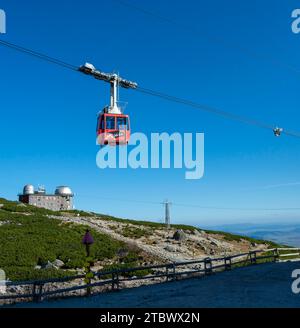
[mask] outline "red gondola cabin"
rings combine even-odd
[[[118,90],[119,86],[128,89],[135,89],[138,87],[137,83],[122,79],[117,74],[109,74],[98,71],[92,64],[87,63],[78,69],[85,74],[94,76],[97,80],[103,80],[110,83],[110,105],[104,108],[104,110],[98,115],[97,122],[97,143],[102,146],[105,145],[124,145],[128,144],[130,137],[130,123],[128,115],[124,115],[118,101]]]
[[[115,114],[102,112],[98,117],[97,124],[97,139],[99,145],[124,145],[128,144],[130,137],[130,121],[128,115],[120,114]]]

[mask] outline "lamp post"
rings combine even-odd
[[[87,296],[90,296],[91,294],[91,287],[88,285],[90,285],[92,280],[93,274],[91,271],[92,260],[88,257],[90,257],[90,247],[94,242],[94,240],[89,230],[87,228],[85,235],[83,236],[82,243],[83,244],[86,246],[86,254],[87,258],[86,273],[85,281],[88,286],[86,292],[87,292]]]

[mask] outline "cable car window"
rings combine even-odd
[[[115,117],[110,116],[106,116],[106,129],[113,130],[115,129]]]
[[[125,117],[118,117],[117,120],[117,126],[118,130],[124,129],[128,129],[128,127],[127,118]]]
[[[99,117],[97,123],[97,130],[102,129],[103,129],[103,120],[105,120],[101,117]]]
[[[104,130],[104,117],[101,117],[100,125],[100,129]]]

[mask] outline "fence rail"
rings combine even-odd
[[[5,295],[0,295],[0,305],[15,302],[26,302],[30,301],[39,302],[46,299],[57,297],[83,296],[100,293],[109,290],[113,291],[132,287],[129,285],[136,281],[152,283],[159,283],[194,277],[198,277],[212,274],[216,272],[229,270],[244,265],[256,265],[254,264],[270,261],[277,261],[282,258],[293,257],[300,257],[300,249],[286,248],[276,248],[278,249],[260,250],[218,258],[206,258],[201,260],[197,260],[182,262],[177,262],[151,266],[147,266],[103,272],[93,272],[93,278],[91,278],[89,283],[85,283],[86,275],[79,275],[68,277],[52,279],[32,281],[7,282],[6,286],[8,291]],[[139,275],[140,272],[146,270],[151,273],[147,275]]]
[[[289,260],[296,259],[300,257],[300,248],[277,248],[276,250],[278,253],[278,259],[284,261],[288,259]]]

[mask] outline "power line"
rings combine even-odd
[[[284,130],[283,131],[282,133],[286,135],[298,138],[300,138],[300,134],[299,132]]]
[[[160,204],[161,206],[161,203],[157,202],[146,201],[140,200],[142,201],[136,200],[132,201],[134,200],[122,199],[106,197],[97,197],[90,195],[80,194],[76,194],[76,196],[89,198],[93,198],[93,197],[98,199],[112,201],[125,202],[141,204],[157,205]]]
[[[179,23],[175,20],[160,14],[141,7],[124,0],[113,0],[123,6],[124,6],[135,10],[147,15],[181,28],[198,35],[208,38],[213,42],[220,43],[227,47],[232,47],[239,51],[240,51],[249,56],[259,60],[269,61],[273,65],[281,66],[295,73],[300,73],[300,69],[289,64],[281,61],[274,57],[253,51],[253,50],[236,43],[229,42],[222,38],[210,35],[209,36],[206,30],[205,33],[201,32],[194,26]],[[148,89],[138,88],[137,90],[153,96],[160,97],[170,101],[174,101],[189,106],[214,113],[221,116],[248,124],[255,125],[267,129],[272,129],[276,134],[275,127],[255,120],[229,113],[203,105],[186,100],[164,94]],[[298,132],[283,130],[279,132],[292,137],[300,138],[300,133]]]
[[[274,126],[270,125],[271,124],[266,124],[257,120],[251,119],[244,117],[231,113],[224,111],[205,105],[194,102],[191,101],[186,99],[180,98],[159,92],[152,90],[139,87],[136,90],[149,95],[162,98],[163,99],[178,103],[183,104],[187,106],[193,107],[197,109],[219,115],[229,119],[239,121],[248,124],[257,126],[266,129],[274,129]]]
[[[129,199],[123,199],[103,197],[98,197],[94,195],[84,195],[78,194],[79,197],[85,197],[111,201],[116,202],[125,202],[137,204],[144,204],[155,205],[155,206],[164,204],[164,206],[167,202],[169,205],[172,204],[172,206],[179,207],[193,208],[197,208],[205,210],[237,211],[300,211],[300,207],[278,208],[255,208],[247,207],[249,208],[243,207],[227,207],[209,206],[205,206],[194,204],[175,203],[167,201],[163,203],[154,201],[133,200]]]
[[[295,132],[277,128],[269,124],[264,123],[253,119],[241,116],[228,112],[224,111],[198,103],[185,99],[177,97],[156,91],[149,89],[139,87],[134,89],[142,93],[161,98],[169,101],[179,103],[191,107],[204,111],[212,113],[217,115],[222,116],[228,119],[238,121],[249,125],[253,125],[262,128],[272,130],[276,133],[275,129],[280,130],[278,134],[283,133],[289,136],[300,138],[300,132]],[[40,59],[63,67],[69,69],[73,71],[79,71],[79,68],[76,66],[55,58],[32,50],[12,43],[6,41],[0,40],[0,45],[5,46],[14,50],[28,54]]]
[[[74,65],[67,63],[63,61],[38,52],[32,50],[6,41],[0,40],[0,45],[5,46],[12,49],[35,57],[48,62],[55,64],[74,71],[78,71],[78,67]]]
[[[277,128],[273,125],[269,124],[253,119],[241,116],[235,114],[202,104],[191,101],[186,99],[180,98],[170,95],[149,89],[139,87],[135,90],[142,93],[161,98],[170,101],[182,104],[190,107],[215,114],[231,120],[238,121],[246,124],[255,126],[266,129],[272,130],[275,134],[276,130],[281,130],[278,132],[283,134],[297,138],[300,138],[300,132],[291,131],[284,129]]]
[[[294,207],[296,208],[242,208],[226,207],[222,207],[204,206],[188,204],[173,203],[174,206],[192,208],[196,208],[209,210],[213,210],[232,211],[296,211],[300,210],[300,208]]]
[[[211,41],[215,43],[219,43],[228,48],[233,48],[236,50],[241,52],[250,57],[252,57],[257,60],[261,60],[265,62],[270,62],[272,65],[277,66],[287,69],[292,72],[299,74],[300,73],[300,69],[285,62],[283,62],[276,58],[272,56],[257,52],[251,49],[241,45],[237,43],[229,42],[229,41],[208,33],[206,29],[205,32],[201,31],[195,26],[179,23],[175,20],[168,17],[162,15],[156,12],[145,9],[137,5],[128,2],[123,0],[113,0],[125,7],[141,12],[146,15],[150,16],[178,27],[186,30],[202,37],[204,37],[209,41]]]

